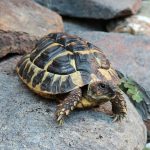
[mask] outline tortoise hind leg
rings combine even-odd
[[[112,105],[112,110],[114,114],[113,117],[113,119],[114,117],[113,122],[118,121],[120,121],[125,118],[127,114],[127,110],[126,101],[124,99],[123,94],[122,96],[121,92],[117,92],[115,99],[114,99],[111,101]]]
[[[82,92],[80,88],[76,89],[72,91],[69,93],[68,94],[65,98],[62,103],[57,106],[56,115],[57,122],[61,125],[63,124],[64,117],[69,115],[70,113],[76,106],[81,99],[82,97]]]

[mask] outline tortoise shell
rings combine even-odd
[[[119,79],[117,74],[110,64],[108,60],[103,53],[101,49],[98,48],[92,44],[81,38],[73,35],[69,35],[65,33],[52,33],[40,39],[36,45],[34,50],[29,54],[25,55],[19,62],[16,69],[19,76],[23,81],[27,85],[33,90],[37,93],[56,94],[66,93],[75,89],[79,87],[83,87],[83,86],[95,81],[102,80],[110,82],[114,85],[119,84]]]

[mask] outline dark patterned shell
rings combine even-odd
[[[118,84],[119,79],[116,73],[103,53],[100,49],[88,42],[80,38],[75,36],[62,33],[52,33],[42,38],[37,44],[34,50],[29,54],[23,57],[20,61],[17,66],[17,71],[20,77],[30,88],[36,92],[41,92],[49,94],[56,94],[65,93],[70,91],[76,88],[81,87],[95,81],[100,80],[108,81],[114,84]]]

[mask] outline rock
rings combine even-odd
[[[4,60],[0,61],[0,73],[3,73],[7,75],[12,75],[16,76],[16,70],[15,70],[17,63],[21,58],[23,56],[21,56],[15,55],[17,56],[9,57],[6,59],[2,59]]]
[[[136,35],[134,34],[139,34],[150,35],[150,1],[143,1],[142,3],[142,7],[138,14],[124,19],[120,19],[112,20],[107,26],[107,30],[110,32],[121,32],[133,34]]]
[[[6,31],[0,30],[0,58],[1,58],[7,55],[8,54],[24,54],[29,52],[34,48],[36,43],[38,39],[38,37],[32,36],[24,32]]]
[[[113,1],[113,0],[90,0],[82,0],[78,1],[70,0],[34,0],[41,4],[45,6],[58,12],[63,15],[76,17],[85,18],[105,19],[109,19],[118,17],[123,16],[132,15],[130,14],[135,14],[138,10],[140,8],[141,0],[125,0],[127,1],[117,0]]]
[[[150,143],[147,143],[145,149],[143,150],[149,150],[150,148]]]
[[[146,120],[148,121],[144,121],[145,124],[147,128],[147,141],[150,142],[150,119]]]
[[[49,33],[50,32],[59,32],[63,31],[63,24],[61,16],[60,16],[56,13],[50,10],[45,8],[34,2],[30,0],[5,0],[0,0],[0,29],[4,30],[8,30],[17,31],[26,32],[32,35],[38,36],[42,36]]]
[[[106,31],[106,21],[102,20],[88,19],[72,18],[67,17],[63,17],[64,24],[64,28],[65,32],[78,31]]]
[[[128,118],[120,123],[112,123],[110,117],[104,113],[99,112],[95,112],[91,110],[75,111],[66,120],[65,124],[61,127],[57,125],[54,119],[54,114],[56,107],[56,103],[42,98],[36,95],[29,90],[19,79],[16,74],[6,74],[6,72],[1,72],[0,75],[1,82],[0,83],[1,90],[0,91],[0,113],[1,111],[0,120],[0,145],[1,149],[45,149],[49,150],[56,149],[62,150],[63,149],[67,150],[72,149],[76,150],[81,149],[85,150],[87,149],[100,150],[98,149],[111,150],[118,150],[141,149],[144,147],[146,140],[146,130],[141,118],[133,106],[132,106],[127,97],[126,97],[128,109]],[[9,65],[9,59],[6,64]]]
[[[14,73],[15,66],[19,58],[15,57],[0,63],[0,80],[1,78],[0,86],[1,87],[0,94],[0,113],[1,111],[0,120],[0,142],[1,149],[59,149],[59,150],[63,149],[67,150],[72,149],[76,150],[81,149],[85,150],[90,149],[97,150],[101,149],[106,150],[131,150],[135,149],[139,150],[143,149],[146,142],[146,129],[141,118],[127,97],[125,96],[127,102],[128,114],[127,118],[120,123],[112,123],[109,115],[105,113],[88,110],[81,111],[77,110],[72,113],[66,120],[64,126],[60,127],[57,125],[54,119],[54,114],[56,107],[56,103],[45,99],[38,96],[29,90],[19,79],[15,72]],[[108,34],[100,32],[77,32],[76,34],[88,40],[103,49],[115,67],[119,69],[125,69],[124,72],[129,71],[136,75],[136,70],[131,71],[131,69],[137,69],[137,68],[141,69],[140,65],[135,66],[134,57],[135,51],[137,60],[142,57],[144,62],[149,58],[150,47],[148,42],[150,38],[146,36],[142,38],[117,34]],[[137,55],[137,51],[139,54],[139,49],[147,52],[146,58],[141,52],[141,55]],[[146,79],[142,78],[145,85],[148,84]],[[143,69],[143,75],[142,77],[146,75]],[[147,67],[147,63],[144,63],[145,67]],[[108,108],[103,106],[103,110]],[[129,67],[128,62],[131,63]]]

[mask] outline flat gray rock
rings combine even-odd
[[[126,98],[128,110],[128,115],[126,119],[120,123],[112,123],[109,115],[99,112],[95,112],[91,110],[81,111],[74,111],[66,121],[63,126],[58,126],[54,119],[54,114],[56,107],[56,103],[42,98],[34,94],[18,79],[17,75],[13,74],[8,75],[4,72],[0,74],[0,80],[1,78],[0,87],[1,87],[0,94],[0,149],[8,149],[23,150],[27,149],[46,150],[57,150],[55,149],[64,150],[62,149],[69,150],[71,149],[76,150],[85,150],[89,149],[96,150],[102,149],[105,150],[117,150],[142,149],[146,141],[146,130],[141,118],[135,109],[129,101],[128,98]]]
[[[139,10],[141,2],[141,0],[124,0],[126,1],[120,0],[79,0],[76,1],[72,0],[34,0],[45,6],[53,10],[54,10],[63,15],[71,16],[75,17],[86,18],[105,19],[109,19],[118,17],[123,16],[134,14]]]

